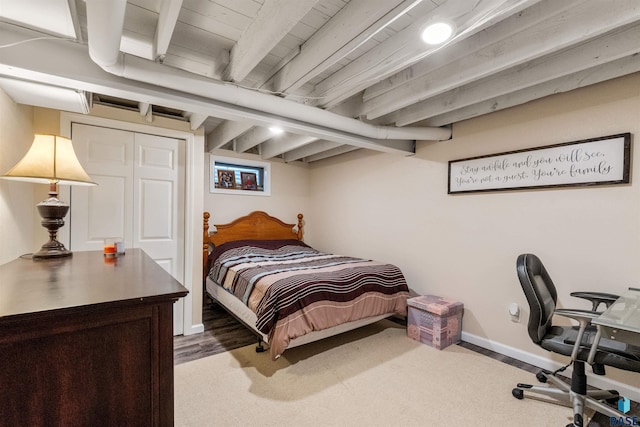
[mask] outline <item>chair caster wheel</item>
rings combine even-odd
[[[574,415],[574,421],[572,425],[571,423],[571,426],[576,427],[583,427],[583,419],[581,415],[577,414]]]
[[[618,397],[614,397],[607,399],[606,400],[607,403],[615,405],[618,402],[619,398],[619,392],[615,390],[608,390],[608,392],[616,395]]]
[[[522,400],[524,397],[523,390],[522,390],[518,388],[514,388],[513,390],[512,388],[512,395],[516,398],[520,400]]]
[[[545,374],[543,372],[539,372],[536,374],[536,378],[539,382],[544,383],[546,383],[547,382],[547,378]]]

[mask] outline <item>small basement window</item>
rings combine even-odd
[[[231,158],[215,156],[210,156],[210,193],[253,195],[257,195],[270,196],[270,163],[235,158]]]

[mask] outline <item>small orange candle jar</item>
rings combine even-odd
[[[103,252],[105,257],[115,257],[116,255],[116,239],[112,238],[106,238],[108,239],[104,239],[104,241]]]

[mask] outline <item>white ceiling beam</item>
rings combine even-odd
[[[319,0],[265,0],[256,17],[245,31],[231,50],[230,61],[223,73],[223,80],[239,82],[243,80],[254,68],[299,22],[314,6]]]
[[[0,77],[0,89],[6,93],[15,103],[43,107],[53,109],[70,111],[85,114],[90,113],[90,105],[86,95],[91,96],[85,92],[43,84],[37,82],[19,79]]]
[[[120,49],[122,52],[141,57],[150,60],[154,60],[154,43],[152,38],[126,29],[123,29],[120,45]]]
[[[141,116],[145,116],[148,114],[152,107],[151,108],[151,104],[143,102],[139,102],[138,105],[138,109]]]
[[[193,130],[197,130],[206,121],[209,116],[205,114],[201,114],[190,112],[185,116],[188,118],[190,125],[190,129]]]
[[[392,91],[413,80],[421,77],[435,70],[499,42],[527,29],[539,24],[550,17],[575,7],[586,0],[568,0],[561,2],[553,0],[544,0],[493,25],[489,31],[481,31],[473,36],[450,44],[429,56],[428,60],[421,61],[367,88],[362,97],[365,102]]]
[[[420,40],[420,30],[427,22],[441,16],[445,16],[455,23],[459,31],[452,41],[459,41],[481,30],[488,24],[517,12],[527,5],[537,2],[537,0],[488,0],[483,2],[449,1],[444,3],[430,13],[422,17],[409,26],[359,57],[318,84],[312,94],[313,98],[322,100],[315,104],[328,108],[332,107],[369,86],[425,58],[444,46],[429,47]]]
[[[640,4],[635,0],[623,0],[614,3],[600,2],[588,2],[565,13],[550,17],[538,25],[520,32],[496,43],[474,52],[462,58],[371,100],[365,102],[363,108],[368,119],[373,119],[398,109],[429,98],[509,68],[534,60],[563,48],[587,41],[591,38],[603,34],[620,26],[640,20]]]
[[[298,135],[285,134],[278,137],[275,137],[261,144],[261,157],[264,159],[270,159],[288,151],[302,147],[318,140],[318,138]]]
[[[76,39],[80,40],[81,36],[77,22],[77,11],[74,5],[70,3],[74,0],[18,1],[12,1],[2,0],[0,3],[0,20],[20,26],[29,27],[39,30],[41,36],[45,33],[52,36],[71,40]]]
[[[397,125],[403,126],[471,105],[512,92],[535,86],[548,81],[569,75],[632,55],[640,52],[640,24],[636,24],[623,31],[618,31],[579,45],[574,48],[566,49],[560,54],[539,58],[521,65],[490,76],[409,106],[392,114]],[[592,53],[598,51],[598,56]]]
[[[296,149],[286,152],[283,156],[284,162],[291,162],[297,160],[339,147],[341,144],[330,141],[323,140],[319,140],[312,143]]]
[[[76,40],[81,42],[85,41],[81,30],[79,17],[77,8],[75,0],[68,0],[69,10],[74,29],[75,35]]]
[[[308,163],[336,156],[350,152],[359,149],[355,147],[344,145],[339,147],[329,150],[304,158],[303,160]]]
[[[138,109],[141,116],[145,117],[145,121],[149,123],[153,122],[153,114],[152,105],[148,103],[144,102],[138,102]]]
[[[264,127],[255,127],[242,135],[234,140],[234,151],[241,153],[246,151],[258,145],[272,137],[273,135],[269,129]]]
[[[295,58],[300,52],[300,46],[295,47],[297,48],[291,50],[286,56],[282,58],[276,66],[268,73],[256,80],[256,81],[253,87],[262,89],[274,93],[279,92],[276,90],[271,89],[267,87],[270,83],[272,78],[287,64]]]
[[[415,144],[414,140],[380,139],[353,133],[327,125],[320,125],[289,117],[282,116],[219,100],[196,95],[165,87],[156,86],[140,81],[135,81],[108,73],[92,62],[84,45],[47,40],[38,40],[27,44],[21,41],[38,37],[36,32],[0,23],[0,38],[6,43],[22,43],[16,47],[5,48],[0,56],[0,75],[4,75],[64,87],[128,99],[211,116],[227,120],[249,121],[256,125],[268,126],[276,122],[290,132],[303,135],[308,135],[358,147],[406,156],[415,154]],[[375,127],[377,133],[392,132],[393,128]],[[152,63],[150,66],[170,70],[169,67]],[[426,129],[431,135],[435,129]]]
[[[211,152],[215,149],[222,147],[230,141],[254,127],[252,122],[228,120],[222,122],[206,135],[206,151]]]
[[[352,0],[308,39],[301,47],[300,52],[295,58],[280,69],[268,83],[270,89],[279,92],[294,91],[313,78],[346,56],[423,0]]]
[[[489,100],[440,115],[432,117],[423,122],[428,125],[439,126],[457,122],[485,114],[523,104],[546,96],[569,91],[637,72],[640,72],[640,61],[637,54],[612,62],[582,71],[578,73],[552,80],[536,86],[500,96]]]
[[[183,0],[161,0],[159,11],[158,22],[156,29],[154,40],[154,59],[159,60],[160,62],[164,61],[178,18],[180,10],[182,6]]]
[[[240,110],[251,110],[255,113],[261,113],[263,120],[270,116],[278,120],[284,129],[300,134],[300,128],[305,128],[304,133],[314,134],[321,133],[324,138],[333,140],[335,135],[342,139],[351,138],[358,144],[368,146],[374,143],[378,149],[393,151],[406,151],[398,148],[398,144],[390,139],[404,140],[403,147],[413,147],[415,139],[443,140],[451,138],[451,129],[439,128],[420,128],[384,126],[375,125],[343,116],[318,108],[293,102],[233,85],[224,84],[194,75],[183,70],[177,70],[134,56],[121,54],[119,47],[112,39],[118,39],[121,33],[121,23],[124,19],[124,13],[117,9],[113,10],[94,0],[87,3],[87,14],[90,23],[88,31],[90,41],[88,46],[91,59],[104,70],[112,74],[143,83],[150,82],[158,86],[206,98],[210,103],[231,105]],[[106,16],[114,21],[112,25],[90,25],[102,22]],[[101,42],[103,33],[105,37],[110,43]],[[94,45],[90,40],[99,40]]]

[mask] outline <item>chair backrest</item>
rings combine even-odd
[[[541,261],[536,255],[530,254],[521,254],[517,260],[517,272],[520,283],[524,292],[530,308],[530,312],[528,324],[528,332],[534,343],[539,344],[548,331],[551,327],[551,323],[557,300],[557,293],[554,284]]]

